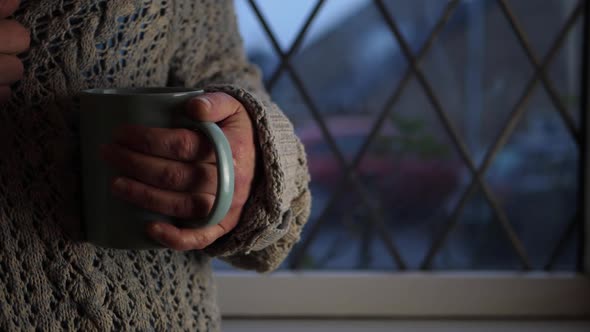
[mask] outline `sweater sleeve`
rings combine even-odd
[[[232,0],[214,1],[206,13],[198,13],[198,15],[207,15],[205,20],[179,27],[182,43],[172,63],[170,84],[202,88],[210,92],[225,92],[240,101],[247,110],[256,129],[258,148],[257,176],[239,222],[233,230],[205,249],[209,255],[219,257],[237,267],[265,272],[277,268],[300,237],[301,229],[309,217],[311,200],[309,188],[309,177],[304,149],[294,132],[292,124],[272,101],[263,86],[258,69],[247,61],[238,29]]]

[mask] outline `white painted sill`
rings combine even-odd
[[[266,275],[239,273],[217,273],[219,302],[224,318],[350,318],[459,319],[590,319],[590,278],[584,275],[561,273],[500,273],[496,272],[482,273],[476,272],[454,273],[344,273],[340,272],[326,273],[295,273],[283,272]]]

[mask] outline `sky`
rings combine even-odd
[[[296,34],[302,25],[306,17],[312,10],[318,0],[257,0],[256,2],[265,16],[268,20],[272,29],[279,38],[279,41],[283,49],[286,49],[294,39]],[[369,0],[333,0],[325,2],[317,18],[310,28],[310,32],[305,40],[304,45],[321,36],[323,32],[328,30],[366,4]],[[250,49],[255,48],[270,48],[268,41],[247,0],[235,0],[240,29],[244,38],[246,48]]]

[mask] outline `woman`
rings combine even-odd
[[[309,214],[310,198],[304,150],[293,132],[292,126],[264,92],[258,72],[245,59],[231,0],[120,0],[0,1],[0,46],[0,239],[0,330],[32,329],[51,330],[182,330],[215,331],[220,329],[209,257],[218,256],[239,267],[267,272],[277,267],[297,240]],[[217,122],[227,136],[234,153],[236,176],[235,198],[228,216],[217,226],[196,230],[183,230],[154,220],[145,231],[169,249],[146,251],[106,250],[80,240],[80,188],[76,93],[91,87],[178,86],[205,88],[206,94],[187,103],[186,113],[196,120]],[[191,131],[126,126],[119,129],[115,141],[100,152],[105,160],[125,175],[112,181],[112,192],[122,199],[157,212],[182,218],[201,217],[210,209],[215,179],[208,141]]]

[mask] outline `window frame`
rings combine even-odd
[[[430,271],[408,272],[352,272],[281,271],[263,275],[250,272],[217,272],[215,277],[218,290],[218,301],[224,318],[361,318],[448,319],[590,319],[590,113],[590,6],[585,6],[583,22],[583,62],[581,87],[582,95],[580,108],[581,114],[581,164],[580,171],[581,185],[580,206],[581,215],[580,230],[581,251],[578,273],[560,272],[525,272],[469,271],[447,272]]]

